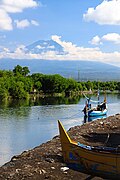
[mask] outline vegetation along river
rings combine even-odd
[[[33,101],[7,102],[0,105],[0,165],[2,165],[6,162],[10,160],[12,156],[19,154],[23,151],[29,149],[33,148],[49,140],[53,137],[58,134],[57,120],[60,119],[65,127],[65,129],[69,129],[71,126],[80,125],[84,123],[84,119],[82,110],[84,107],[85,102],[85,98],[78,97],[73,99],[61,98],[47,98],[39,99],[39,101]],[[108,115],[106,116],[113,115],[119,113],[120,105],[120,94],[107,94],[108,110]],[[100,100],[102,101],[104,97],[100,94]],[[96,100],[96,96],[92,98]]]

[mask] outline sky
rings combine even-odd
[[[4,0],[0,0],[0,59],[6,58],[19,59],[44,59],[67,60],[81,60],[98,61],[106,63],[115,65],[116,66],[120,66],[120,0],[65,0]],[[55,51],[50,51],[39,54],[29,52],[25,52],[25,47],[39,40],[49,40],[51,39],[55,41],[62,46],[65,53],[61,54]]]

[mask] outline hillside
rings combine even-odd
[[[11,70],[18,64],[22,66],[28,66],[30,70],[31,73],[35,73],[52,74],[59,74],[63,76],[68,78],[71,77],[77,80],[100,80],[104,81],[115,80],[120,80],[120,68],[118,67],[103,63],[98,62],[84,61],[67,61],[49,60],[35,60],[37,59],[29,60],[19,60],[5,59],[1,59],[0,62],[0,69]]]

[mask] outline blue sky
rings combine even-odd
[[[120,66],[120,4],[120,0],[81,0],[59,0],[61,1],[53,0],[1,0],[0,3],[0,58],[9,58],[16,59],[14,58],[25,59],[41,59],[76,60],[83,60],[100,61]],[[25,53],[24,49],[27,45],[31,44],[36,41],[41,40],[47,40],[52,39],[61,45],[65,51],[65,55],[59,55],[55,52],[48,52],[45,54],[37,54]]]

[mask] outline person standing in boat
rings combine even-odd
[[[91,109],[90,98],[88,98],[86,102],[85,106],[83,110],[85,116],[87,116],[88,109],[89,111]]]

